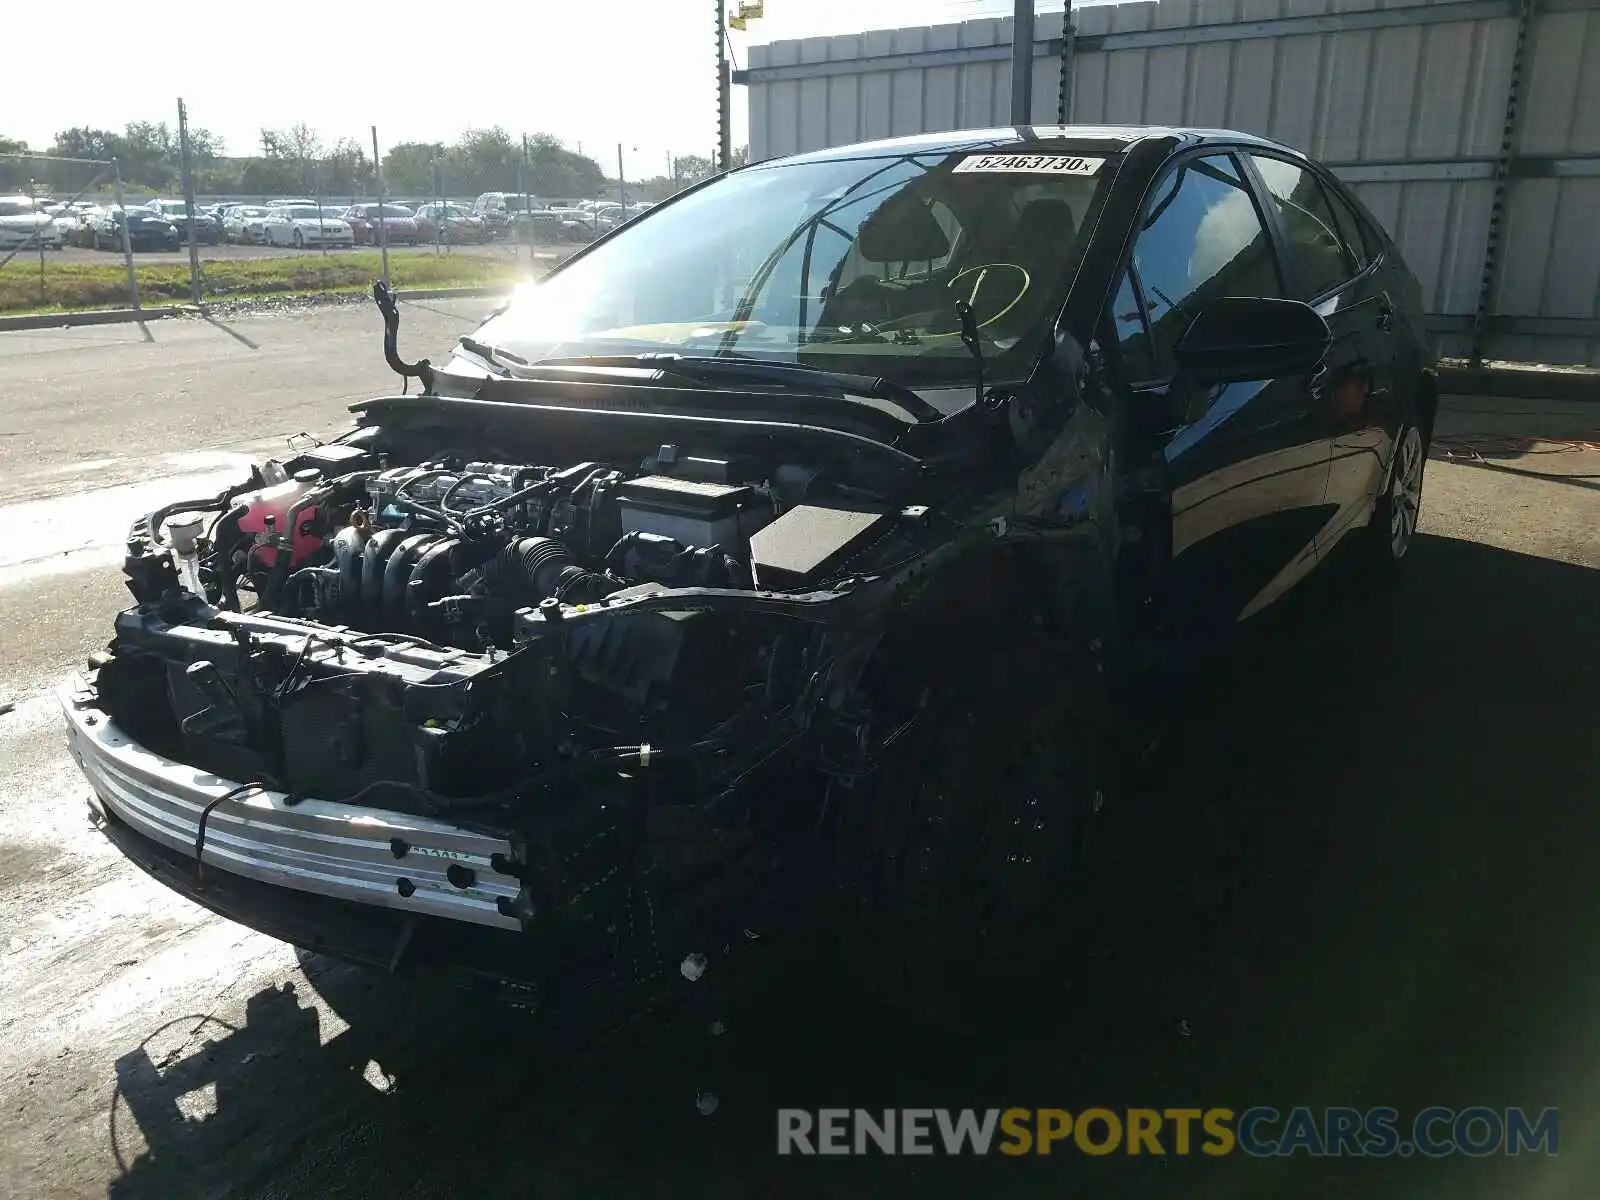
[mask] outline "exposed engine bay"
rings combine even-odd
[[[671,589],[811,591],[851,571],[856,558],[877,544],[899,540],[918,515],[807,499],[818,472],[801,464],[756,465],[664,446],[640,464],[585,462],[563,466],[484,462],[456,455],[404,466],[357,445],[333,443],[266,467],[250,485],[185,509],[171,505],[136,528],[126,568],[139,607],[122,615],[100,685],[115,719],[140,729],[158,717],[148,710],[151,676],[164,675],[172,728],[184,760],[233,778],[265,778],[325,799],[384,793],[383,806],[430,813],[481,801],[590,744],[639,745],[646,726],[665,754],[672,737],[709,745],[751,714],[793,701],[809,627],[753,612],[732,621],[710,611],[629,610],[626,603]]]
[[[856,696],[862,671],[880,638],[878,572],[937,549],[927,509],[829,481],[825,469],[804,462],[758,461],[666,444],[635,461],[494,462],[458,452],[398,463],[373,428],[257,468],[249,481],[220,495],[167,506],[133,528],[124,569],[137,605],[118,616],[113,644],[95,660],[99,708],[142,747],[228,781],[256,781],[294,796],[450,820],[504,832],[526,850],[504,869],[524,879],[522,895],[499,908],[530,931],[577,904],[600,903],[601,883],[650,863],[651,887],[672,894],[673,921],[748,920],[749,907],[725,901],[754,887],[786,822],[814,831],[829,777],[848,783],[864,771],[869,740]]]

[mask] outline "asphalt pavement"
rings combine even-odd
[[[0,709],[0,848],[0,1197],[451,1197],[481,1190],[540,1196],[961,1195],[1260,1197],[1590,1197],[1600,1166],[1600,936],[1600,738],[1600,456],[1595,405],[1447,398],[1426,483],[1422,529],[1402,580],[1376,592],[1333,570],[1263,620],[1161,752],[1145,793],[1104,815],[1076,920],[1039,954],[1053,968],[1034,990],[1006,990],[983,961],[959,962],[921,1004],[888,1006],[867,976],[789,964],[738,1000],[723,1036],[648,1025],[578,1053],[551,1043],[536,1021],[299,953],[182,901],[125,863],[87,823],[83,780],[66,755],[48,686],[106,640],[123,591],[117,547],[130,518],[182,492],[215,490],[249,458],[285,449],[288,436],[341,429],[350,401],[393,390],[370,305],[0,335]],[[1508,1105],[1561,1108],[1560,1157],[1428,1160],[1129,1158],[780,1160],[773,1156],[777,1107],[1091,1106]],[[401,352],[436,356],[484,311],[483,301],[406,305]],[[708,1088],[722,1101],[709,1120],[693,1103]]]

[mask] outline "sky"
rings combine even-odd
[[[451,141],[466,128],[501,125],[514,135],[548,132],[597,159],[614,176],[619,142],[628,178],[662,174],[669,153],[711,155],[716,143],[715,0],[527,0],[473,4],[222,3],[149,8],[119,0],[80,0],[71,7],[73,28],[97,30],[95,36],[45,39],[30,53],[8,55],[0,79],[0,135],[48,148],[56,131],[78,125],[118,129],[131,120],[176,122],[176,98],[186,99],[190,122],[222,136],[227,154],[256,153],[260,130],[306,121],[328,144],[347,136],[370,148],[373,124],[383,148],[401,141]],[[734,62],[742,68],[752,43],[1010,15],[1013,0],[765,0],[765,17],[731,36]],[[733,87],[734,146],[748,141],[745,89]],[[1038,0],[1041,14],[1061,11],[1055,0]]]

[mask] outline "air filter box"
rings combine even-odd
[[[813,585],[842,563],[853,552],[867,545],[884,531],[888,520],[884,512],[846,506],[803,504],[790,509],[750,538],[750,556],[756,587],[765,590],[793,590]]]

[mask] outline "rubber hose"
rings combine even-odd
[[[491,579],[519,599],[532,603],[554,596],[581,602],[598,598],[607,588],[606,580],[579,567],[565,546],[559,540],[543,537],[530,537],[508,544],[497,557],[489,574]]]

